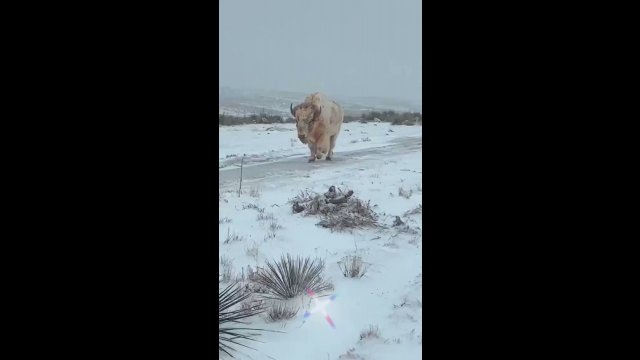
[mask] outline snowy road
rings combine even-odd
[[[422,144],[422,137],[400,137],[392,140],[390,145],[342,152],[337,147],[333,161],[328,161],[320,160],[313,163],[307,163],[307,154],[300,156],[294,156],[276,161],[271,161],[255,164],[251,164],[243,166],[242,173],[243,183],[266,178],[272,179],[278,177],[289,177],[293,175],[302,176],[307,172],[318,169],[330,167],[334,168],[343,167],[346,165],[354,165],[353,160],[358,160],[357,164],[366,167],[368,163],[379,163],[382,158],[402,154],[409,154],[415,152],[421,152]],[[240,177],[240,166],[230,166],[230,167],[219,169],[219,185],[222,186],[231,182],[237,182]]]

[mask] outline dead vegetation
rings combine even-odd
[[[413,245],[418,246],[418,245],[420,242],[420,237],[418,236],[413,236],[411,240],[409,240],[409,244]]]
[[[278,230],[282,229],[282,226],[278,224],[278,222],[274,219],[272,220],[271,220],[268,226],[269,231],[273,232],[274,233]]]
[[[393,309],[398,309],[406,307],[411,308],[422,308],[422,302],[418,297],[414,300],[409,299],[408,295],[404,295],[401,299],[401,303],[399,304],[393,304]]]
[[[241,303],[240,311],[243,313],[254,313],[257,311],[263,310],[265,308],[264,301],[260,299],[255,299],[252,294],[246,301],[245,301]],[[251,291],[246,288],[244,290],[251,294]]]
[[[271,322],[276,322],[290,319],[296,316],[299,310],[299,308],[280,302],[276,302],[271,304],[267,311],[267,320]]]
[[[233,263],[231,259],[223,255],[220,258],[220,264],[221,268],[219,276],[219,282],[226,283],[227,283],[231,280],[232,276],[233,267]]]
[[[360,334],[360,340],[362,341],[370,339],[380,339],[381,335],[379,330],[377,326],[374,326],[370,325],[368,329],[363,330]]]
[[[275,217],[273,213],[265,213],[264,209],[259,209],[258,211],[257,220],[260,221],[264,221],[275,220]]]
[[[421,214],[422,212],[422,204],[419,204],[416,208],[406,211],[404,214],[405,217],[416,214]]]
[[[355,348],[351,348],[344,354],[340,355],[338,359],[341,360],[364,360],[365,358],[355,352]]]
[[[249,194],[251,197],[258,198],[261,196],[261,191],[259,187],[251,187],[249,191]]]
[[[264,238],[264,241],[275,239],[277,231],[283,228],[278,222],[274,215],[271,213],[265,213],[264,209],[258,209],[258,215],[257,220],[261,222],[268,222],[267,233]]]
[[[240,235],[230,231],[230,229],[228,229],[226,239],[225,237],[224,244],[229,244],[227,243],[242,241],[245,239],[244,237]]]
[[[272,240],[276,238],[276,233],[272,231],[268,231],[266,235],[264,236],[263,240],[266,242]]]
[[[409,189],[410,190],[406,190],[401,186],[398,190],[398,196],[405,197],[403,198],[409,199],[413,194],[413,190]]]
[[[396,235],[402,233],[408,234],[411,235],[417,235],[420,233],[415,229],[413,228],[409,225],[404,222],[399,216],[395,216],[395,219],[392,225],[396,232]]]
[[[362,278],[366,273],[368,267],[362,260],[361,256],[350,256],[350,255],[343,258],[338,264],[340,269],[345,277],[352,278]]]
[[[256,204],[250,203],[248,204],[243,204],[242,206],[242,210],[250,209],[254,209],[258,211],[260,214],[260,212],[264,212],[264,208],[259,208]]]
[[[259,245],[254,242],[251,246],[246,249],[246,255],[252,258],[257,262],[258,261],[259,249]]]
[[[347,229],[362,228],[371,228],[380,227],[378,220],[378,216],[372,208],[369,201],[365,202],[356,197],[353,190],[344,191],[332,185],[327,192],[323,194],[319,194],[306,190],[302,192],[290,201],[294,213],[302,213],[306,216],[318,216],[322,219],[317,225],[337,231],[342,231]]]

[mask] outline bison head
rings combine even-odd
[[[291,103],[290,107],[291,113],[295,118],[298,137],[302,143],[307,144],[307,139],[313,127],[313,125],[320,115],[322,109],[316,106],[317,105],[303,103],[294,107]]]

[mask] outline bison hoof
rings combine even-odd
[[[329,156],[327,156],[326,159],[327,161],[331,161],[333,159]]]
[[[314,162],[316,160],[315,157],[314,158],[310,158],[309,157],[308,162]]]
[[[316,154],[315,158],[316,156],[316,159],[321,159],[322,158],[322,154]]]

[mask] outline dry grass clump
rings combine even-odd
[[[378,220],[378,216],[373,209],[369,201],[365,202],[357,198],[352,190],[346,192],[332,185],[327,193],[319,194],[305,190],[289,202],[293,204],[293,212],[298,213],[302,212],[306,216],[318,216],[322,219],[317,225],[337,231],[342,231],[347,229],[362,228],[370,228],[379,227]]]
[[[242,206],[242,210],[250,209],[254,209],[258,211],[259,212],[264,212],[264,208],[260,208],[255,204],[250,203],[248,204],[243,204]]]
[[[245,238],[242,236],[233,232],[234,233],[232,233],[229,228],[227,234],[225,241],[224,239],[224,244],[227,244],[232,242],[243,241]]]
[[[230,281],[232,277],[233,265],[233,263],[231,259],[223,255],[223,256],[220,257],[220,264],[221,268],[219,276],[220,277],[219,282],[226,283]]]
[[[252,258],[257,262],[259,253],[259,246],[258,244],[254,242],[253,244],[246,249],[246,255]]]
[[[259,187],[251,187],[249,191],[249,194],[251,197],[258,198],[261,196],[261,191]]]
[[[410,190],[406,190],[401,186],[398,190],[398,195],[407,199],[408,199],[412,196],[413,192],[413,190],[409,189]]]
[[[277,302],[271,305],[266,312],[268,321],[273,322],[288,320],[296,316],[299,310],[299,307],[292,306],[285,303]]]
[[[356,351],[355,348],[350,348],[346,353],[339,356],[338,360],[365,360],[365,358],[355,352]]]
[[[374,326],[370,325],[368,329],[363,330],[360,334],[360,340],[362,341],[368,339],[380,339],[381,335],[379,330],[377,326]]]
[[[417,235],[418,231],[407,224],[398,216],[396,216],[392,226],[396,231],[396,235],[402,233],[404,233],[412,235]]]
[[[338,264],[344,276],[350,278],[359,278],[363,277],[366,273],[368,266],[363,262],[361,256],[347,256],[342,259]]]
[[[273,213],[266,213],[263,208],[262,209],[258,209],[258,213],[257,218],[258,221],[270,221],[275,220],[275,217]]]
[[[418,214],[422,213],[422,204],[419,204],[418,207],[415,208],[407,211],[404,213],[404,217],[406,217],[410,215]]]

